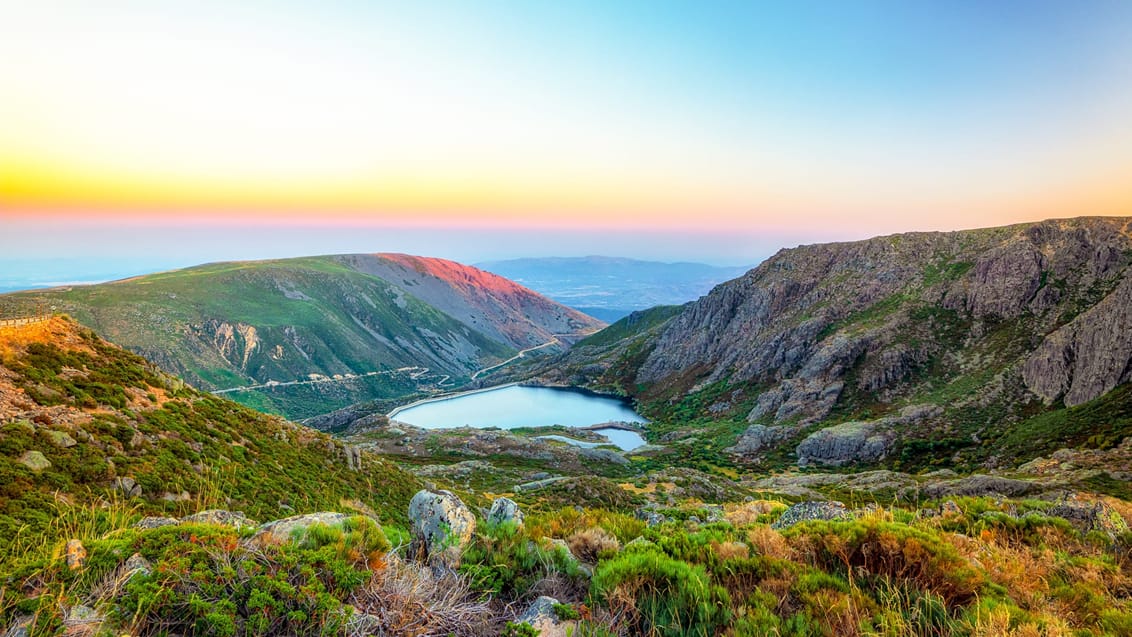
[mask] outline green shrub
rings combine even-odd
[[[623,615],[629,631],[635,634],[655,634],[668,636],[711,635],[728,623],[731,618],[729,595],[723,588],[713,583],[702,567],[668,557],[656,550],[623,553],[600,564],[593,577],[591,595],[595,602],[610,608],[614,615]]]
[[[463,555],[459,571],[469,578],[472,589],[513,600],[525,596],[535,584],[549,577],[562,576],[568,584],[580,585],[581,574],[577,563],[561,548],[546,548],[533,541],[528,534],[513,523],[487,524],[475,537]]]

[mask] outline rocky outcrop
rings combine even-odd
[[[850,463],[869,463],[878,461],[887,456],[893,441],[899,432],[898,428],[938,415],[943,412],[942,408],[932,405],[917,405],[904,408],[899,415],[866,422],[847,422],[822,429],[808,436],[796,449],[799,466],[818,464],[838,466]]]
[[[1014,497],[1019,497],[1036,491],[1041,487],[1029,481],[979,474],[975,474],[968,477],[952,480],[929,483],[921,487],[920,492],[924,497],[933,498],[939,498],[959,496],[987,496],[992,495]]]
[[[848,519],[852,517],[851,513],[841,502],[831,501],[810,501],[796,504],[787,509],[771,526],[775,529],[785,529],[802,522],[813,520],[833,520]]]
[[[438,491],[420,490],[412,499],[409,506],[410,533],[411,537],[410,555],[431,565],[446,568],[457,568],[464,549],[471,540],[476,524],[473,514],[456,495],[448,491]]]
[[[1023,368],[1023,377],[1028,388],[1049,403],[1062,398],[1067,406],[1080,404],[1101,396],[1120,384],[1132,381],[1132,271],[1127,271],[1115,289],[1095,305],[1070,322],[1046,337],[1038,348],[1028,357]]]

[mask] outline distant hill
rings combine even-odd
[[[700,298],[718,284],[742,274],[748,267],[720,267],[688,262],[667,263],[601,256],[530,258],[480,263],[476,266],[515,281],[568,306],[605,321],[613,322],[635,311],[661,305],[677,305]]]
[[[706,460],[724,451],[747,462],[831,465],[876,464],[907,469],[942,463],[964,470],[1016,464],[1063,447],[1109,448],[1132,431],[1132,218],[1079,218],[958,232],[900,234],[855,242],[812,245],[783,250],[743,276],[724,283],[694,303],[634,315],[581,342],[557,360],[543,362],[542,381],[617,390],[637,398],[657,433],[673,427],[696,440],[695,453]]]
[[[10,307],[51,306],[202,389],[217,390],[256,386],[252,391],[234,390],[226,395],[244,403],[295,418],[308,417],[363,400],[409,394],[423,387],[451,387],[465,381],[473,371],[511,357],[520,349],[593,331],[603,323],[493,274],[451,261],[396,254],[360,254],[261,261],[217,263],[95,285],[20,292],[0,297],[0,303]]]

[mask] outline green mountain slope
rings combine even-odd
[[[50,305],[202,389],[218,390],[255,386],[254,391],[235,391],[230,396],[247,404],[295,418],[310,416],[362,400],[400,395],[436,385],[452,386],[466,380],[472,371],[512,356],[519,348],[552,340],[556,334],[585,333],[601,323],[500,278],[453,262],[396,255],[349,255],[345,256],[212,264],[92,286],[79,286],[7,295],[4,302],[13,306]]]
[[[285,516],[290,511],[340,509],[347,500],[372,508],[384,519],[404,524],[404,506],[388,504],[406,500],[418,486],[416,479],[372,455],[348,447],[326,435],[198,391],[162,373],[146,361],[104,341],[66,317],[22,328],[0,328],[0,469],[0,564],[17,538],[47,533],[60,506],[110,499],[129,500],[139,513],[183,515],[208,505],[243,511],[257,520]]]
[[[653,434],[671,440],[700,438],[688,451],[702,461],[839,466],[862,464],[918,469],[933,464],[966,468],[1015,465],[1060,446],[1110,447],[1132,432],[1126,387],[1132,376],[1132,220],[1123,218],[1083,218],[950,233],[914,233],[846,243],[805,246],[782,251],[746,275],[721,285],[661,324],[647,320],[638,331],[619,323],[588,340],[601,347],[580,346],[548,364],[537,374],[543,381],[582,384],[633,395],[654,420]],[[1082,414],[1101,414],[1095,423],[1082,423]]]

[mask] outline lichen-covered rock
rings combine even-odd
[[[175,525],[181,523],[178,519],[169,517],[157,516],[148,516],[143,518],[134,524],[134,528],[145,529],[154,529],[166,526]]]
[[[437,491],[421,490],[412,498],[409,507],[410,533],[411,537],[410,554],[419,559],[435,566],[454,568],[458,566],[464,549],[470,541],[475,529],[475,519],[472,513],[456,495],[448,491]]]
[[[831,501],[810,501],[796,504],[787,509],[771,526],[775,529],[784,529],[799,523],[812,520],[829,520],[850,519],[852,515],[841,502]]]
[[[283,544],[296,539],[301,539],[310,527],[316,525],[332,526],[341,524],[352,516],[347,514],[334,512],[321,512],[298,515],[265,523],[259,526],[254,534],[249,540],[251,544],[262,546]]]
[[[203,511],[181,518],[180,523],[187,523],[210,524],[216,525],[229,526],[237,528],[249,528],[259,526],[259,523],[247,517],[241,512],[234,512],[223,510],[214,509]]]
[[[38,473],[50,467],[51,463],[47,459],[40,451],[34,450],[30,450],[25,452],[19,457],[17,461],[33,471]]]
[[[59,447],[66,448],[73,447],[79,443],[67,433],[63,431],[55,430],[47,430],[46,433],[51,439],[53,444]]]
[[[501,497],[494,500],[486,520],[490,524],[494,524],[513,523],[517,526],[522,527],[524,520],[524,515],[518,504],[506,497]]]
[[[138,553],[133,553],[126,561],[123,566],[127,579],[140,575],[149,575],[152,569],[152,565],[148,560]]]

